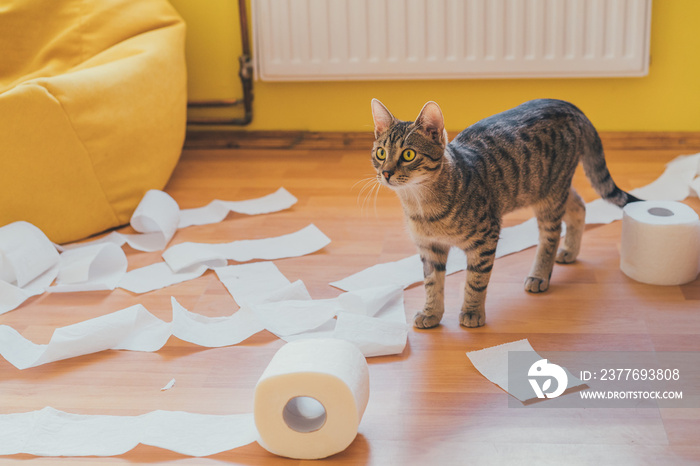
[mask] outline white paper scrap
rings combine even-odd
[[[212,244],[187,242],[175,245],[166,250],[162,256],[173,271],[177,272],[196,264],[218,259],[233,260],[239,262],[247,262],[254,259],[270,260],[300,256],[313,253],[323,248],[330,243],[330,239],[314,225],[310,225],[294,233],[275,237],[252,240],[240,240],[229,243]]]
[[[406,346],[409,328],[406,319],[403,298],[403,288],[388,286],[360,290],[344,293],[335,298],[323,301],[328,314],[324,316],[322,310],[316,310],[310,305],[312,315],[318,318],[318,322],[331,313],[331,309],[336,309],[337,319],[331,319],[314,328],[310,328],[298,333],[289,331],[277,333],[278,336],[286,341],[315,338],[336,338],[346,340],[354,344],[368,357],[398,354],[402,352]],[[300,301],[299,306],[304,306]]]
[[[0,415],[0,455],[30,454],[37,456],[111,456],[124,454],[140,444],[153,446],[190,456],[208,456],[243,446],[256,441],[258,436],[252,413],[227,415],[210,415],[170,411],[155,411],[136,416],[86,415],[67,413],[48,407],[41,410],[31,412]]]
[[[30,297],[41,294],[53,281],[58,273],[59,254],[55,246],[39,228],[27,222],[19,221],[0,227],[0,314],[13,310]]]
[[[127,272],[121,279],[118,286],[129,291],[136,293],[144,293],[169,286],[186,281],[196,279],[205,273],[209,268],[226,265],[226,260],[213,260],[205,264],[195,264],[188,268],[175,273],[165,262],[160,262],[136,269]]]
[[[235,265],[225,267],[215,268],[214,270],[221,282],[222,282],[239,306],[243,306],[258,303],[266,300],[273,292],[290,284],[289,280],[280,272],[273,262],[264,261],[247,264]]]
[[[535,352],[527,339],[523,339],[475,351],[465,353],[476,369],[491,382],[497,385],[522,402],[538,398],[526,380],[517,381],[517,383],[509,383],[509,352],[529,353],[525,359],[534,363],[544,358]],[[567,388],[585,385],[582,381],[571,374],[566,368],[562,368],[567,373]]]
[[[288,208],[295,204],[298,200],[284,188],[279,188],[276,192],[260,198],[238,201],[225,201],[215,200],[203,207],[191,209],[182,209],[180,212],[180,219],[179,228],[182,228],[193,225],[202,225],[221,222],[230,212],[252,215],[268,213],[280,211]]]
[[[377,264],[343,279],[330,283],[330,285],[345,291],[354,291],[383,286],[405,288],[415,283],[423,281],[423,267],[419,255],[417,254],[397,261]],[[446,266],[446,273],[451,274],[466,269],[466,257],[463,251],[456,248],[451,248]]]
[[[47,291],[56,292],[73,292],[80,291],[113,290],[119,283],[127,271],[127,259],[123,250],[115,244],[108,242],[99,244],[90,244],[84,247],[70,249],[65,251],[60,255],[59,270],[55,285],[48,288]]]
[[[342,308],[338,299],[326,299],[324,300],[287,300],[275,302],[266,302],[254,305],[252,309],[259,321],[263,323],[266,329],[278,336],[292,335],[315,329],[333,318]]]
[[[228,317],[208,317],[193,313],[184,308],[173,298],[172,302],[173,310],[173,324],[172,333],[181,340],[206,347],[220,347],[234,345],[243,341],[265,328],[248,308],[242,308]]]
[[[406,346],[409,328],[408,324],[362,315],[345,312],[339,312],[332,337],[350,341],[358,347],[366,357],[400,354]]]
[[[643,187],[631,190],[631,193],[644,200],[668,200],[679,201],[688,197],[693,179],[700,174],[700,153],[698,154],[677,157],[667,164],[666,168],[660,177],[651,183]]]
[[[367,306],[365,314],[349,312],[342,312],[338,313],[336,325],[332,337],[351,341],[361,350],[366,357],[400,354],[406,346],[408,334],[410,328],[406,321],[402,289],[393,287],[380,287],[362,290],[356,292],[363,300]]]
[[[161,391],[165,391],[169,390],[175,386],[176,380],[177,379],[173,378],[163,387],[162,386]]]

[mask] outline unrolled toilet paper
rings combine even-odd
[[[643,283],[659,285],[679,285],[695,280],[700,269],[700,222],[698,214],[690,207],[679,202],[669,201],[645,201],[628,204],[624,209],[622,228],[620,268],[630,278]]]
[[[59,272],[59,254],[56,247],[39,228],[27,222],[19,221],[0,227],[0,314],[13,310],[30,297],[43,293],[45,288],[50,285]]]
[[[254,408],[255,423],[260,436],[259,443],[270,452],[282,456],[299,459],[319,459],[341,452],[351,444],[356,435],[369,398],[369,375],[367,363],[361,352],[351,343],[335,339],[297,340],[287,344],[276,353],[256,385]]]

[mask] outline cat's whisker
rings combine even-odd
[[[374,192],[374,209],[375,217],[379,216],[378,215],[377,210],[377,201],[379,193],[382,187],[381,183],[377,182],[376,187],[377,185],[377,188]]]
[[[359,180],[352,185],[350,189],[352,190],[353,189],[359,184],[365,182],[372,181],[376,179],[376,175],[372,175],[372,176],[367,177]]]
[[[376,178],[372,178],[367,180],[361,191],[358,195],[358,204],[360,197],[362,197],[361,212],[364,213],[365,211],[365,206],[369,203],[372,196],[376,188],[382,187]]]
[[[358,194],[357,200],[358,206],[360,203],[360,199],[364,194],[365,199],[371,192],[376,182],[376,178],[367,178],[361,181],[365,182],[363,186],[360,190]],[[364,204],[364,201],[361,203]]]

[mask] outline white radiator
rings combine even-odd
[[[651,0],[253,0],[254,57],[258,79],[273,81],[376,79],[418,79],[641,76],[648,73]]]

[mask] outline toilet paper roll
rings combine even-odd
[[[259,444],[273,454],[298,459],[319,459],[341,452],[351,444],[355,437],[369,398],[369,376],[367,363],[362,353],[352,343],[335,339],[309,339],[288,343],[277,352],[260,378],[255,388],[254,416],[259,435]]]
[[[672,201],[645,201],[628,204],[624,209],[622,231],[620,268],[628,277],[643,283],[659,285],[679,285],[695,280],[700,270],[700,222],[698,214],[687,205]]]

